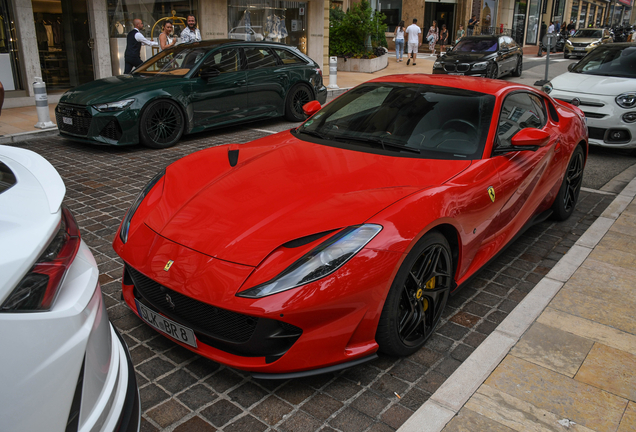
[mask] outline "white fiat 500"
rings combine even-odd
[[[140,422],[139,396],[133,367],[125,344],[109,321],[98,280],[99,272],[93,256],[81,238],[77,224],[69,210],[61,205],[66,191],[62,179],[52,165],[35,152],[0,145],[0,430],[13,432],[56,431],[138,431]]]
[[[613,43],[597,47],[580,61],[567,67],[569,71],[553,79],[542,88],[554,98],[579,105],[586,117],[589,135],[589,144],[617,148],[636,148],[636,43]]]

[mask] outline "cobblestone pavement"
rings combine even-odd
[[[582,192],[575,214],[565,223],[544,222],[531,228],[466,287],[450,300],[438,330],[421,350],[408,358],[395,358],[382,355],[377,360],[345,371],[304,379],[273,381],[252,379],[248,374],[208,361],[176,345],[141,322],[120,300],[122,263],[110,246],[121,219],[138,192],[157,171],[181,157],[207,147],[232,142],[244,142],[267,135],[262,131],[243,128],[217,131],[184,139],[178,146],[164,150],[150,150],[140,146],[124,148],[102,147],[74,143],[58,137],[30,141],[18,145],[43,155],[57,168],[68,187],[65,202],[78,220],[84,240],[90,247],[99,265],[100,281],[111,321],[125,336],[136,368],[143,412],[142,431],[294,431],[390,431],[396,429],[419,407],[495,328],[567,251],[613,199],[612,195]]]

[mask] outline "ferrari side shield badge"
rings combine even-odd
[[[488,194],[490,198],[493,203],[495,202],[495,191],[493,187],[491,185],[488,189]]]
[[[164,267],[164,271],[168,272],[173,264],[174,262],[173,260],[169,260]],[[494,195],[494,192],[493,193]],[[494,201],[494,198],[493,199]]]

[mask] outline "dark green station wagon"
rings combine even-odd
[[[144,63],[131,74],[101,79],[77,87],[65,93],[56,108],[56,120],[61,135],[74,140],[113,145],[143,144],[155,148],[166,148],[176,144],[184,133],[194,133],[210,128],[284,115],[289,121],[301,121],[306,118],[301,106],[312,100],[317,100],[322,104],[326,102],[327,90],[322,81],[322,72],[318,64],[295,48],[277,43],[228,40],[210,40],[196,43],[182,44],[161,52]]]

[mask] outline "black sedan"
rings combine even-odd
[[[508,74],[517,77],[521,76],[523,65],[523,51],[512,38],[508,36],[483,35],[465,37],[451,49],[437,59],[433,67],[433,74],[469,75],[474,76],[483,76],[489,78],[498,78]]]

